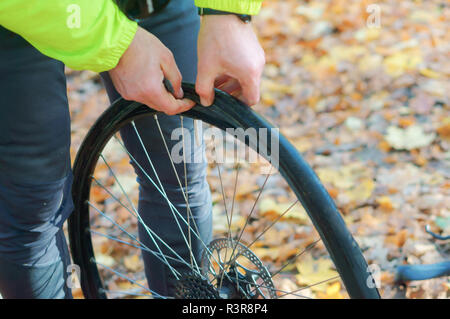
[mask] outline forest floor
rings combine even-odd
[[[403,287],[394,282],[396,266],[407,264],[428,264],[450,260],[449,243],[433,239],[424,229],[428,224],[433,232],[443,235],[450,235],[450,32],[450,6],[444,1],[379,1],[367,12],[370,1],[350,0],[285,1],[266,1],[254,24],[266,53],[267,62],[262,83],[262,99],[255,109],[275,125],[298,149],[320,178],[335,201],[347,224],[363,251],[368,262],[377,266],[381,275],[381,293],[384,298],[449,298],[449,278],[409,282]],[[97,73],[68,71],[68,91],[72,122],[72,160],[88,129],[109,103]]]

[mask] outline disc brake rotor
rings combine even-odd
[[[201,263],[201,270],[203,275],[211,281],[221,298],[229,299],[242,298],[242,299],[273,298],[277,297],[274,285],[269,272],[258,257],[252,251],[242,244],[236,241],[225,238],[220,238],[212,241],[203,253]]]

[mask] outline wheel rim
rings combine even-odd
[[[85,295],[93,297],[106,297],[108,293],[110,294],[109,289],[104,289],[104,283],[98,270],[98,266],[101,264],[102,267],[113,273],[114,273],[113,269],[108,269],[108,265],[103,264],[96,259],[96,263],[93,263],[95,254],[93,246],[91,239],[92,235],[91,231],[88,233],[84,233],[84,237],[76,234],[81,229],[90,229],[89,220],[86,216],[89,214],[88,210],[84,207],[80,207],[74,216],[71,217],[71,225],[70,229],[71,237],[71,244],[74,256],[77,256],[78,262],[80,262],[83,270],[81,275],[86,279],[84,280],[82,279],[83,286],[83,290]],[[127,118],[134,125],[132,121],[138,119],[144,116],[150,116],[155,114],[151,112],[150,113],[148,108],[139,106],[140,105],[127,103],[127,107],[122,108],[124,113],[130,113],[126,116],[117,116],[117,111],[114,119],[122,118],[122,120],[118,122],[114,123],[112,118],[108,118],[108,115],[102,119],[97,123],[99,127],[104,127],[101,122],[102,120],[107,123],[112,127],[118,128],[118,124],[125,125],[126,121],[123,121],[123,118]],[[81,159],[77,158],[76,164],[74,170],[76,176],[83,176],[86,180],[86,176],[92,174],[94,170],[94,165],[96,154],[99,150],[103,148],[103,143],[99,143],[97,142],[97,149],[91,149],[92,152],[90,158]],[[81,181],[76,181],[76,185],[74,185],[74,194],[76,199],[88,198],[89,197],[88,193],[92,190],[87,190],[86,186],[89,182],[85,180],[79,180]],[[307,251],[313,251],[315,246],[320,240],[320,238],[315,238],[317,239],[312,240],[310,245],[299,251],[293,256],[292,260],[295,261],[298,257],[303,255]],[[359,288],[350,287],[350,290],[353,289],[351,295],[355,296],[357,294],[353,291],[359,290],[362,291],[360,295],[363,296],[370,296],[371,290],[366,291],[364,287],[361,287],[360,283],[356,283],[353,281],[349,284]],[[285,176],[289,176],[289,170],[292,170],[292,165],[288,165],[283,168],[283,158],[281,158],[280,163],[280,169],[281,173],[284,173],[284,178],[289,181]],[[196,107],[190,112],[189,116],[195,118],[201,117],[202,113],[205,113],[203,108]],[[231,122],[235,122],[235,119],[229,118],[227,121],[223,120],[226,117],[222,116],[221,118],[224,122],[216,121],[215,125],[221,127],[219,126],[227,127]],[[284,146],[283,151],[288,153],[293,151],[289,148],[290,144],[288,143],[281,137],[280,144]],[[283,265],[277,269],[272,268],[272,273],[276,275],[283,274],[283,270],[288,267]],[[91,212],[93,209],[97,213],[101,215],[106,218],[103,214],[106,215],[106,214],[96,207],[94,203],[88,203],[87,205],[91,206]],[[283,295],[283,294],[287,295],[292,294],[292,291],[286,291],[278,288],[278,297]],[[287,205],[289,206],[286,212],[282,212],[280,219],[286,214],[298,203],[293,203],[293,205]],[[305,194],[299,194],[304,196],[302,198],[298,193],[302,191],[300,188],[297,188],[295,194],[297,197],[301,197],[300,199],[304,201]],[[134,285],[139,286],[143,284],[132,278],[131,277]],[[318,204],[312,199],[306,199],[308,200],[312,200],[314,205],[306,203],[309,207],[313,207]],[[238,239],[235,243],[240,243],[240,236],[242,237],[243,230],[240,235],[235,237]],[[360,267],[362,266],[357,264],[362,262],[356,258],[356,267],[362,268]],[[319,228],[319,234],[324,238],[323,230]],[[102,154],[98,158],[107,162]],[[349,261],[354,264],[351,266],[355,268],[355,259]],[[344,281],[346,286],[348,290],[349,280]],[[333,251],[331,251],[331,257],[336,260],[336,256],[333,255]],[[261,192],[257,197],[260,201],[260,195],[264,189],[262,186]],[[188,228],[192,230],[191,236],[195,233],[195,229]],[[299,291],[305,290],[308,288],[300,287]],[[130,212],[138,212],[133,207]],[[251,244],[251,245],[255,244],[250,241],[246,243],[247,245]],[[313,176],[312,180],[317,184],[318,180],[315,180]],[[248,220],[247,220],[243,228],[244,230],[247,224],[248,224]],[[304,165],[304,163],[294,163],[297,165]],[[231,205],[234,206],[234,200],[235,196],[233,196],[233,201]],[[222,278],[225,275],[228,273],[222,272]],[[376,293],[375,295],[372,290],[372,296],[376,298]],[[282,154],[280,149],[281,156],[286,156],[286,153]],[[241,124],[235,123],[232,125],[238,126]],[[330,209],[332,210],[336,208],[332,205]],[[82,203],[77,204],[81,206],[86,205]],[[189,86],[186,89],[189,95]],[[139,220],[139,215],[134,217]],[[201,266],[192,264],[193,265],[199,268]],[[85,143],[90,144],[89,139]],[[231,240],[231,236],[225,237]],[[105,144],[108,138],[104,137],[105,139]],[[234,195],[236,191],[236,187],[234,188]],[[90,163],[91,167],[85,164]],[[98,184],[99,180],[94,180]],[[323,194],[318,194],[325,198]],[[205,248],[208,243],[204,243]],[[258,239],[265,236],[261,235]],[[299,181],[293,181],[294,184]],[[84,171],[83,175],[80,171]],[[317,219],[317,215],[313,217]],[[171,257],[176,257],[176,254]],[[92,171],[87,173],[90,169]],[[140,249],[143,247],[139,245]],[[297,293],[298,297],[301,295]],[[253,211],[256,206],[251,210]],[[248,215],[251,216],[252,212]],[[337,268],[340,267],[336,264]],[[236,181],[237,179],[237,173],[236,175]],[[270,177],[270,174],[266,176]],[[130,199],[129,202],[133,202]],[[163,257],[161,253],[160,257]],[[227,277],[230,277],[229,273]],[[336,280],[334,279],[328,279],[331,280]],[[131,112],[130,110],[134,108]],[[124,148],[125,152],[127,150]],[[157,182],[155,180],[155,185]],[[342,256],[337,256],[338,258]],[[319,285],[323,283],[318,283]],[[116,104],[116,108],[118,107]],[[321,186],[319,182],[319,186]],[[337,217],[339,218],[339,214]],[[336,255],[336,251],[334,254]],[[228,220],[229,222],[229,215]]]

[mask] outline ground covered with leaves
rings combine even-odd
[[[379,25],[374,24],[373,11],[367,12],[370,1],[347,0],[307,1],[284,0],[280,1],[266,1],[254,24],[266,53],[267,62],[262,83],[262,101],[254,108],[275,125],[293,143],[316,172],[335,201],[348,226],[361,247],[368,262],[377,266],[380,271],[382,297],[388,298],[449,298],[449,278],[409,282],[404,287],[395,283],[396,266],[407,264],[429,264],[449,260],[449,244],[432,238],[425,230],[426,224],[437,234],[450,235],[450,94],[450,47],[449,22],[450,8],[445,1],[378,1]],[[68,90],[72,119],[72,159],[89,127],[108,105],[108,100],[97,75],[93,73],[68,71]],[[305,284],[329,275],[332,271],[326,260],[307,259],[305,268],[299,267],[296,285]],[[342,298],[336,283],[330,283],[314,297]],[[260,212],[282,211],[275,199],[267,198],[260,205]],[[274,254],[280,233],[267,234],[266,243],[272,241]],[[242,185],[240,201],[245,201],[248,190]]]

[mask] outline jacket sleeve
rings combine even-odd
[[[207,8],[224,11],[242,14],[254,15],[258,14],[261,7],[262,0],[195,0],[196,6],[202,8]]]
[[[126,17],[111,0],[0,0],[0,25],[20,35],[41,52],[48,56],[61,61],[71,68],[80,70],[85,69],[99,72],[114,68],[122,55],[130,44],[137,29],[137,24]]]

